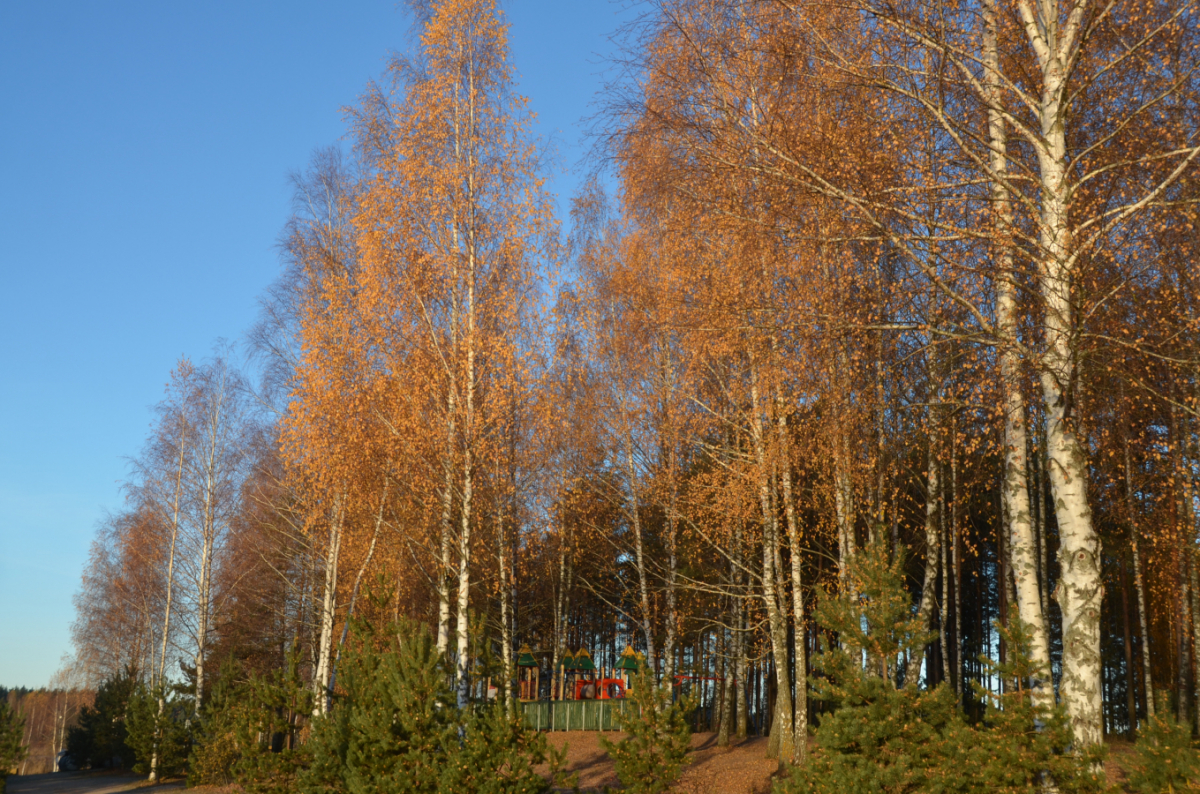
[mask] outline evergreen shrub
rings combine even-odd
[[[139,682],[130,698],[127,711],[127,743],[133,751],[135,762],[132,769],[139,774],[150,774],[153,759],[157,756],[156,772],[160,779],[177,776],[186,771],[191,742],[189,720],[193,707],[191,699],[182,697],[174,689],[162,685],[151,687]],[[160,711],[160,697],[163,705]]]
[[[10,772],[16,769],[24,758],[27,751],[22,742],[24,726],[24,716],[15,712],[10,706],[6,697],[0,697],[0,794],[4,793],[6,786],[6,779]]]
[[[252,794],[285,794],[296,789],[301,772],[309,766],[312,755],[303,742],[303,734],[313,709],[312,691],[299,675],[299,653],[290,652],[283,668],[242,680],[238,667],[231,661],[224,666],[205,708],[202,724],[192,762],[190,781],[194,784],[226,785],[235,782]]]
[[[429,794],[436,792],[479,792],[483,794],[539,794],[550,790],[550,783],[533,770],[536,765],[548,763],[554,776],[563,756],[552,754],[543,735],[525,729],[521,721],[507,717],[501,705],[481,705],[458,709],[450,686],[451,672],[440,655],[427,627],[405,623],[378,634],[366,623],[355,622],[355,640],[345,649],[338,672],[339,690],[329,713],[313,721],[310,743],[311,765],[300,777],[300,789],[307,794]]]
[[[1141,732],[1135,747],[1135,753],[1128,781],[1129,788],[1140,794],[1152,794],[1200,791],[1200,754],[1192,740],[1190,726],[1178,723],[1168,710],[1150,720]]]
[[[816,697],[834,705],[834,711],[823,716],[815,733],[817,747],[806,762],[776,784],[776,794],[961,794],[1040,791],[1051,781],[1060,794],[1088,794],[1105,790],[1096,768],[1100,758],[1095,753],[1072,754],[1069,725],[1061,709],[1041,710],[1033,705],[1029,684],[1035,671],[1030,660],[1027,631],[1016,622],[1001,630],[1010,646],[1006,665],[987,662],[991,672],[1005,682],[1003,696],[976,688],[988,705],[981,725],[967,725],[958,706],[956,693],[944,683],[931,689],[918,686],[916,669],[908,671],[908,681],[901,681],[905,658],[918,659],[932,637],[914,611],[905,584],[903,554],[892,555],[882,540],[860,551],[849,568],[842,596],[822,594],[815,615],[820,625],[839,639],[836,645],[823,633],[821,654],[814,658],[814,669],[821,674],[810,679]]]
[[[137,761],[133,749],[127,744],[127,726],[126,721],[129,702],[139,682],[137,669],[130,667],[101,683],[92,705],[81,710],[77,724],[68,730],[66,738],[66,751],[79,769],[93,768],[132,767]]]
[[[637,794],[657,794],[668,790],[679,777],[688,760],[687,753],[691,736],[690,717],[696,702],[690,698],[673,699],[670,683],[658,686],[651,671],[644,665],[634,678],[628,706],[618,714],[618,725],[626,736],[616,743],[602,737],[601,742],[613,761],[618,776],[627,791]]]

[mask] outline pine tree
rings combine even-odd
[[[1037,672],[1031,659],[1028,629],[1018,622],[999,630],[1010,646],[1009,660],[1003,665],[984,659],[986,668],[1005,682],[1001,695],[977,686],[979,697],[989,704],[981,725],[967,725],[957,705],[957,695],[945,682],[930,690],[911,680],[900,686],[893,675],[902,656],[924,646],[928,639],[904,586],[902,553],[891,559],[882,541],[860,551],[850,568],[853,597],[824,595],[816,614],[823,627],[837,633],[840,644],[836,647],[823,636],[823,652],[813,662],[822,675],[811,680],[818,697],[832,703],[836,709],[823,717],[816,732],[818,748],[805,764],[776,786],[777,794],[864,794],[1029,792],[1050,784],[1062,794],[1088,794],[1105,790],[1102,780],[1094,771],[1101,756],[1090,748],[1075,754],[1067,716],[1061,707],[1050,709],[1036,704],[1031,686]]]
[[[300,789],[307,794],[412,794],[457,791],[477,791],[492,794],[531,794],[548,791],[551,784],[533,770],[533,766],[553,760],[542,735],[527,730],[516,720],[510,720],[499,705],[459,709],[449,683],[452,675],[426,626],[403,623],[377,634],[368,624],[355,621],[355,643],[347,648],[339,669],[340,690],[329,713],[313,722],[311,767],[300,777]]]
[[[281,794],[294,790],[301,774],[311,764],[311,750],[301,742],[301,732],[313,707],[313,691],[301,677],[299,671],[300,650],[294,648],[288,655],[285,667],[261,676],[253,676],[241,689],[243,706],[236,712],[240,717],[236,732],[236,743],[242,752],[233,765],[234,780],[252,794]]]
[[[224,786],[235,782],[234,767],[245,749],[239,745],[238,727],[244,716],[245,684],[238,681],[241,671],[234,659],[226,659],[222,664],[201,712],[201,720],[194,733],[194,742],[189,762],[188,785],[209,785]]]
[[[1075,747],[1067,713],[1061,705],[1050,707],[1039,706],[1032,687],[1035,681],[1048,680],[1049,670],[1038,670],[1032,656],[1030,627],[1014,617],[1008,626],[997,624],[996,629],[1009,648],[1005,663],[983,658],[985,677],[994,676],[1002,683],[999,695],[975,682],[976,696],[988,706],[980,726],[968,726],[958,722],[950,743],[951,753],[941,765],[941,776],[946,786],[965,785],[963,790],[1018,793],[1035,790],[1052,781],[1055,789],[1063,794],[1099,792],[1106,788],[1100,770],[1104,748],[1092,746]]]
[[[1189,726],[1176,721],[1168,709],[1149,719],[1149,724],[1143,730],[1135,747],[1136,753],[1128,783],[1130,788],[1139,794],[1156,794],[1193,791],[1200,790],[1200,754],[1192,740]]]
[[[126,721],[129,702],[138,683],[138,672],[132,667],[128,667],[120,673],[104,681],[98,689],[93,705],[81,710],[78,723],[68,731],[66,742],[67,751],[78,767],[107,768],[113,766],[128,767],[137,762],[134,753],[128,744]]]
[[[132,769],[139,774],[150,774],[153,757],[157,754],[157,774],[160,779],[178,775],[186,770],[191,746],[189,720],[192,710],[190,699],[182,697],[164,684],[152,688],[140,682],[130,698],[127,713],[127,742],[137,759]],[[164,704],[160,712],[160,698]]]
[[[22,744],[24,717],[13,710],[9,705],[6,697],[0,697],[0,794],[5,791],[7,775],[24,759],[26,749]]]
[[[644,665],[633,681],[631,689],[632,707],[626,707],[619,715],[619,726],[626,736],[616,743],[601,737],[601,742],[613,761],[619,778],[627,790],[639,794],[655,794],[669,790],[688,761],[687,754],[691,736],[689,718],[696,705],[692,698],[673,700],[670,684],[657,685],[651,672]]]

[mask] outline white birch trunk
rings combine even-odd
[[[938,456],[934,433],[929,438],[924,532],[925,536],[925,561],[922,588],[917,614],[923,628],[928,629],[931,619],[938,574],[939,544],[938,527],[941,465]],[[916,688],[926,653],[924,645],[904,663],[904,680],[906,686]],[[931,678],[926,670],[927,681]]]
[[[340,493],[331,508],[330,527],[324,565],[324,589],[319,622],[320,627],[319,646],[316,671],[313,678],[314,702],[314,716],[325,714],[329,709],[328,692],[328,683],[331,667],[334,624],[337,604],[336,597],[343,509],[342,505],[343,497]]]
[[[794,756],[793,714],[789,670],[787,640],[787,627],[780,607],[776,561],[779,551],[776,530],[777,522],[772,512],[769,466],[766,456],[762,409],[757,368],[751,366],[752,439],[759,480],[759,498],[762,515],[763,549],[762,567],[763,599],[767,611],[769,631],[778,684],[775,705],[775,720],[768,748],[769,756],[786,760]]]
[[[505,512],[501,509],[497,515],[498,562],[500,585],[500,605],[502,672],[503,679],[502,692],[506,712],[510,718],[516,717],[516,706],[513,700],[513,642],[509,611],[509,580],[507,568],[507,532],[505,526]]]
[[[341,654],[348,636],[351,620],[355,613],[357,600],[362,580],[374,556],[381,527],[389,488],[389,481],[385,479],[372,535],[367,554],[355,577],[352,588],[346,616],[336,651],[330,664],[329,680],[326,689],[326,702],[331,704],[336,688],[336,677]]]
[[[646,643],[648,661],[652,670],[657,668],[657,658],[654,640],[652,618],[649,597],[649,587],[645,561],[643,541],[632,434],[632,430],[628,425],[632,420],[627,415],[625,433],[626,473],[628,478],[629,498],[629,517],[633,531],[634,541],[635,560],[638,576],[639,595],[642,614],[642,628]],[[664,665],[673,664],[671,660],[664,659]]]
[[[1100,538],[1095,531],[1087,491],[1089,476],[1085,450],[1072,424],[1070,397],[1077,377],[1075,347],[1077,326],[1072,299],[1074,252],[1069,216],[1067,132],[1068,110],[1066,103],[1069,79],[1087,0],[1074,4],[1067,19],[1062,19],[1059,4],[1038,1],[1036,11],[1029,0],[1019,0],[1018,7],[1028,40],[1037,56],[1042,86],[1039,109],[1040,137],[1035,149],[1039,168],[1040,207],[1039,230],[1039,287],[1043,313],[1041,326],[1044,342],[1040,378],[1046,421],[1048,467],[1060,539],[1060,579],[1055,595],[1062,616],[1063,646],[1061,692],[1076,741],[1084,746],[1099,744],[1103,739],[1100,640],[1100,612],[1103,593]]]
[[[793,656],[795,668],[794,727],[794,749],[791,764],[803,764],[807,758],[808,723],[807,718],[807,652],[806,641],[807,633],[803,599],[802,550],[792,486],[790,444],[783,396],[776,386],[776,425],[781,458],[781,472],[782,492],[790,551],[790,569],[792,590],[793,646]]]
[[[984,63],[988,108],[988,127],[991,171],[990,190],[995,222],[995,251],[997,270],[995,281],[996,325],[1001,338],[999,352],[1004,414],[1004,458],[1002,497],[1008,522],[1008,542],[1018,613],[1030,634],[1030,656],[1039,674],[1031,680],[1035,704],[1048,709],[1054,705],[1048,638],[1042,602],[1037,551],[1029,502],[1026,417],[1025,403],[1021,388],[1020,358],[1016,348],[1018,337],[1018,308],[1011,242],[1014,218],[1008,187],[1007,131],[1002,117],[998,41],[999,18],[995,0],[984,0]]]
[[[159,727],[165,711],[164,685],[166,656],[172,613],[175,555],[179,529],[184,469],[186,457],[186,425],[181,425],[175,484],[173,497],[171,528],[171,538],[168,557],[167,584],[159,665],[157,673],[157,713],[153,747],[148,778],[148,782],[155,783],[158,779],[158,746],[161,739]]]

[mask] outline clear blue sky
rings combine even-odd
[[[289,211],[288,172],[305,167],[312,150],[344,139],[342,112],[382,70],[388,54],[409,44],[410,21],[395,0],[256,0],[196,2],[9,0],[0,4],[0,409],[0,686],[43,686],[68,648],[72,602],[94,530],[104,513],[122,508],[119,484],[145,437],[170,369],[182,353],[202,359],[219,337],[238,342],[255,319],[258,297],[279,271],[275,242]],[[579,125],[602,82],[602,61],[625,6],[605,0],[507,0],[519,84],[539,118],[539,134],[556,139],[565,168],[551,183],[563,208],[579,179],[574,168],[582,152]]]

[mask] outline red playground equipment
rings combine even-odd
[[[621,679],[613,678],[604,678],[597,680],[580,680],[576,682],[575,700],[590,700],[623,699],[625,695],[625,684]]]

